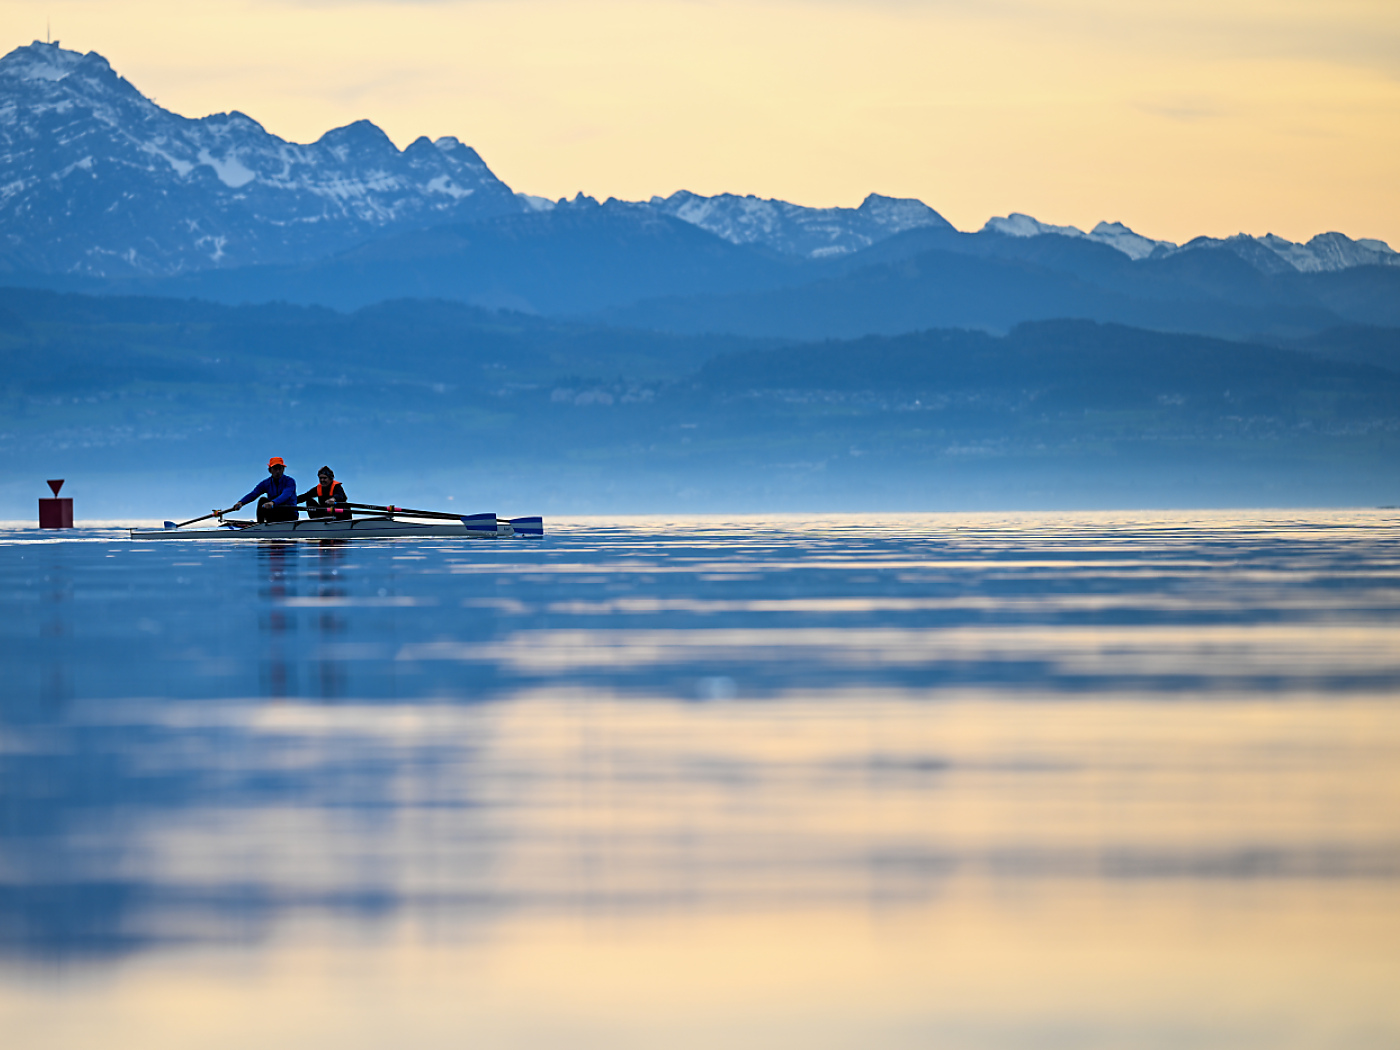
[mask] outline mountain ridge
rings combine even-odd
[[[145,97],[94,51],[82,56],[37,41],[0,59],[0,240],[9,268],[107,276],[167,274],[261,262],[318,258],[354,245],[382,230],[523,211],[525,207],[472,150],[454,138],[419,139],[401,152],[372,122],[360,121],[332,130],[310,145],[293,144],[267,132],[256,120],[236,111],[192,119],[166,111]]]
[[[529,216],[567,204],[513,191],[492,172],[477,152],[454,137],[418,138],[401,150],[372,122],[363,119],[328,131],[311,144],[294,144],[269,133],[253,118],[237,110],[193,119],[164,110],[119,75],[105,57],[37,41],[0,57],[0,271],[109,277],[162,276],[256,265],[285,265],[325,259],[370,241],[417,228]],[[909,231],[958,232],[939,213],[919,200],[870,194],[858,208],[812,208],[784,201],[725,193],[709,197],[683,191],[628,204],[677,219],[737,246],[760,247],[790,258],[819,262],[849,257]],[[1009,238],[1069,237],[1102,244],[1137,262],[1206,249],[1229,251],[1266,273],[1311,273],[1400,264],[1400,256],[1381,241],[1328,231],[1301,245],[1273,235],[1196,238],[1181,245],[1142,236],[1119,222],[1101,222],[1088,233],[1016,213],[988,220],[979,234]]]

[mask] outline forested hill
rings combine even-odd
[[[1297,412],[1308,402],[1334,401],[1333,409],[1356,414],[1388,414],[1400,389],[1400,352],[1390,355],[1381,368],[1376,361],[1356,361],[1357,329],[1338,330],[1335,357],[1319,354],[1335,345],[1321,336],[1306,341],[1314,352],[1077,321],[1023,323],[1003,338],[969,330],[936,330],[891,337],[878,336],[725,354],[705,364],[696,377],[705,388],[718,391],[798,389],[832,391],[869,390],[940,396],[959,390],[1020,391],[1043,405],[1050,403],[1127,408],[1158,404],[1191,405],[1193,411],[1242,411],[1252,405]],[[1400,351],[1397,330],[1368,329],[1371,339],[1364,344],[1379,359],[1383,332],[1393,349]]]

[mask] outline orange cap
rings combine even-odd
[[[274,456],[269,459],[268,466],[270,468],[275,465],[281,465],[285,467],[285,463],[281,457]]]

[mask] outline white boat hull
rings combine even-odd
[[[423,522],[381,517],[366,517],[347,520],[317,519],[263,523],[229,522],[214,528],[130,529],[132,540],[172,539],[191,540],[295,540],[415,538],[489,539],[543,535],[540,519],[521,519],[535,524],[517,530],[509,521],[498,520],[493,531],[481,519],[473,520],[470,526],[463,522]]]

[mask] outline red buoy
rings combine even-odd
[[[39,498],[39,527],[51,529],[73,528],[73,500],[69,498],[58,498],[58,493],[64,483],[64,479],[49,479],[47,483],[56,498]]]

